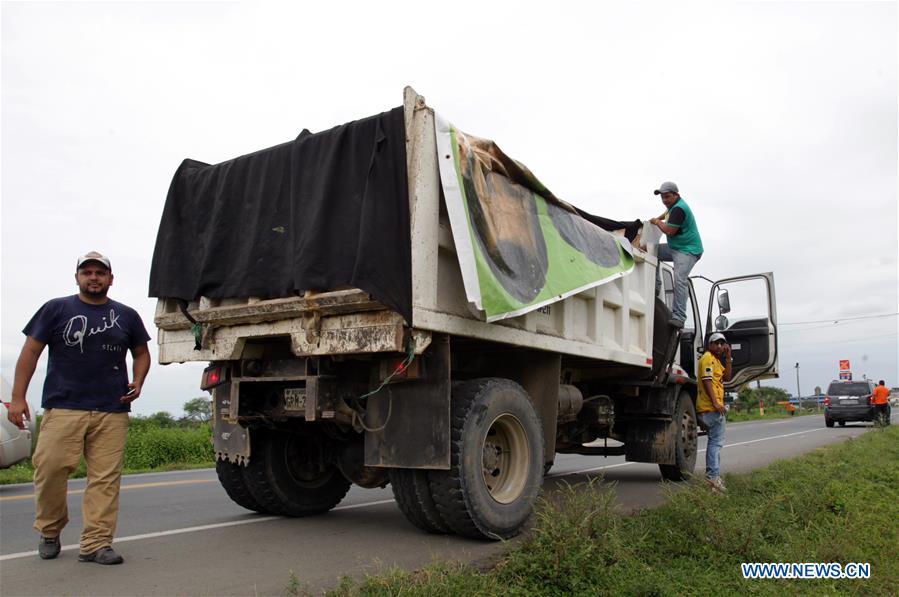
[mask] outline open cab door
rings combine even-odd
[[[711,288],[704,346],[707,345],[708,337],[715,332],[723,333],[732,350],[732,378],[723,385],[727,391],[737,389],[747,382],[778,377],[777,322],[773,274],[768,273],[728,278],[715,282]]]

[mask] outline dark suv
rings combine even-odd
[[[836,421],[842,426],[848,421],[874,421],[876,417],[872,397],[874,389],[874,383],[868,379],[863,381],[832,381],[829,387],[825,399],[825,423],[827,427],[833,427]],[[887,412],[887,420],[890,412]]]

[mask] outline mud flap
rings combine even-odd
[[[676,460],[676,446],[677,428],[673,421],[667,420],[646,420],[637,422],[631,422],[628,426],[625,448],[625,457],[626,461],[642,462],[664,464],[674,464]]]
[[[365,466],[374,466],[447,470],[450,465],[450,401],[449,336],[435,335],[427,354],[425,366],[427,377],[421,381],[392,384],[369,399],[365,438]]]
[[[225,383],[213,389],[213,443],[216,460],[226,460],[236,463],[245,463],[249,461],[250,455],[250,443],[249,430],[236,423],[229,423],[231,411],[231,383]]]

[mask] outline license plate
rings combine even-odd
[[[285,388],[284,392],[285,410],[305,410],[306,406],[306,388]]]
[[[850,405],[854,405],[858,404],[858,400],[856,399],[843,399],[842,401],[841,399],[841,404]]]

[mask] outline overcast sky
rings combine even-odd
[[[850,358],[855,372],[899,386],[897,316],[897,10],[895,2],[594,3],[595,7],[547,7],[547,2],[455,2],[441,5],[423,2],[309,3],[291,5],[247,3],[6,3],[2,4],[2,376],[11,382],[25,324],[43,301],[76,292],[73,275],[75,256],[97,248],[112,258],[116,280],[109,295],[138,309],[150,332],[155,363],[154,300],[145,296],[156,232],[171,178],[183,157],[214,163],[292,139],[304,128],[317,131],[399,105],[407,83],[463,131],[496,140],[508,154],[528,165],[555,194],[593,213],[617,219],[649,218],[662,211],[651,191],[663,180],[676,180],[697,218],[707,251],[693,272],[711,278],[773,270],[780,322],[780,332],[781,379],[765,383],[796,391],[795,363],[799,362],[803,395],[837,376],[837,359]],[[197,396],[201,365],[154,365],[134,412],[180,411],[184,401]],[[29,390],[29,402],[39,404],[46,354]],[[830,323],[836,320],[887,314],[891,316]]]

